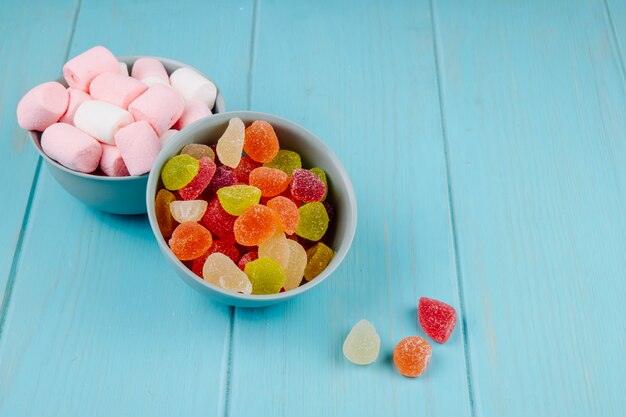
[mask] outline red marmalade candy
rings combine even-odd
[[[445,343],[448,339],[454,328],[457,321],[455,309],[449,305],[437,300],[423,297],[419,299],[418,308],[418,318],[421,326],[426,334],[439,343]]]
[[[235,242],[235,237],[233,227],[237,217],[229,214],[222,207],[217,197],[215,197],[209,204],[200,222],[223,241],[231,244]]]
[[[185,186],[178,191],[179,195],[185,200],[192,200],[197,199],[200,194],[207,188],[216,172],[216,165],[210,158],[204,157],[199,160],[199,170],[195,177]]]

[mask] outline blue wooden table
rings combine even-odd
[[[0,0],[0,176],[4,193],[0,225],[0,417],[35,416],[623,416],[626,412],[626,71],[626,2],[617,0],[455,1],[284,1],[274,0],[198,1]],[[55,183],[16,123],[15,107],[22,94],[37,83],[56,78],[65,60],[98,43],[120,55],[145,54],[177,58],[206,72],[221,85],[229,109],[251,109],[273,113],[300,123],[323,138],[344,162],[358,194],[359,226],[349,257],[329,280],[307,294],[279,306],[253,311],[214,304],[183,284],[170,269],[155,244],[146,217],[121,217],[95,211],[74,200]],[[416,303],[419,296],[438,298],[456,307],[460,321],[447,345],[434,345],[431,364],[425,375],[415,380],[400,377],[391,365],[391,349],[405,335],[424,335],[416,323]],[[341,344],[351,326],[362,317],[374,322],[382,339],[380,360],[369,367],[356,367],[342,358]]]

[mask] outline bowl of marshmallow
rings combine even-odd
[[[178,132],[196,121],[225,111],[224,99],[215,83],[203,73],[181,62],[163,58],[146,56],[129,56],[117,57],[104,47],[96,46],[69,60],[63,67],[63,78],[38,85],[25,94],[17,108],[18,125],[29,132],[32,142],[53,176],[64,189],[79,200],[96,209],[116,214],[146,214],[145,195],[149,172],[159,153]]]

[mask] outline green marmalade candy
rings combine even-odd
[[[165,188],[172,191],[178,190],[182,188],[192,181],[199,171],[199,161],[190,155],[184,154],[172,157],[168,160],[162,170],[161,177]]]
[[[261,196],[261,190],[256,187],[247,185],[235,185],[221,188],[217,192],[218,199],[223,209],[228,213],[234,216],[239,216],[248,208],[259,203]]]
[[[264,164],[265,167],[275,168],[280,170],[290,175],[291,175],[294,170],[302,168],[302,164],[300,155],[296,152],[285,150],[279,150],[276,156],[271,161]]]
[[[244,271],[252,284],[252,294],[275,294],[279,292],[285,283],[286,277],[285,273],[276,260],[269,258],[259,258],[250,262],[245,265]]]
[[[312,241],[317,241],[321,239],[327,231],[329,223],[329,219],[328,214],[323,204],[319,202],[306,203],[298,209],[299,213],[299,222],[295,233],[299,236]]]

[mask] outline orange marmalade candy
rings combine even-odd
[[[276,155],[279,149],[279,142],[273,128],[268,122],[262,121],[255,121],[250,126],[245,129],[244,152],[254,160],[263,163],[271,161]]]
[[[291,236],[295,231],[299,221],[299,213],[298,208],[294,202],[288,198],[282,196],[278,196],[267,201],[266,206],[275,211],[278,216],[286,234]]]
[[[393,356],[394,362],[400,374],[407,377],[418,377],[425,371],[429,363],[432,353],[432,349],[429,343],[423,338],[415,336],[411,336],[401,340],[395,348]]]
[[[278,169],[265,167],[260,167],[251,171],[249,175],[249,184],[260,189],[263,197],[273,197],[278,195],[285,191],[289,185],[290,179],[286,173]]]
[[[155,200],[155,214],[158,225],[163,237],[168,238],[171,236],[176,223],[171,214],[170,209],[170,203],[177,200],[174,194],[165,189],[158,190]]]
[[[234,233],[237,243],[244,246],[257,246],[274,235],[277,225],[278,218],[273,210],[263,205],[257,204],[246,209],[237,219],[234,224]]]
[[[183,261],[196,259],[203,255],[212,245],[212,235],[206,228],[194,222],[187,222],[179,224],[172,234],[169,245],[173,253],[178,259]]]

